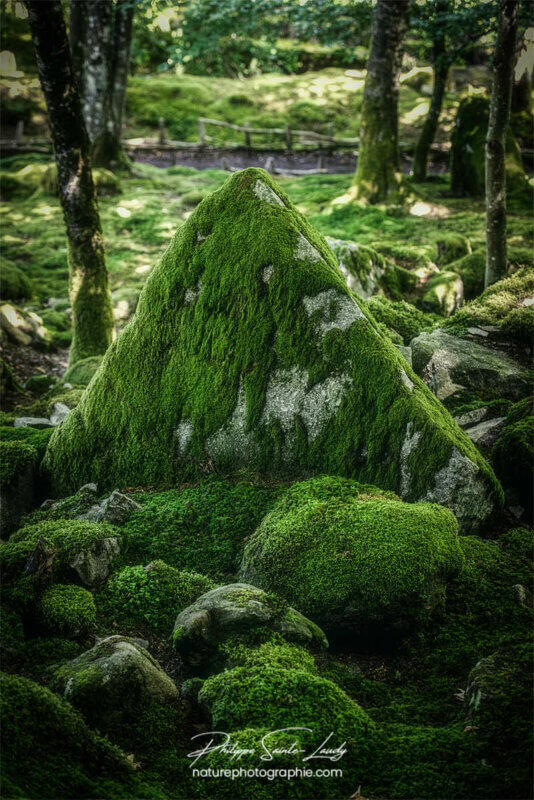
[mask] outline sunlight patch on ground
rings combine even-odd
[[[429,101],[423,101],[417,105],[410,111],[401,116],[400,122],[404,124],[413,124],[419,121],[426,116],[429,110]]]
[[[428,203],[422,201],[418,201],[413,204],[409,210],[410,215],[418,217],[435,218],[445,218],[449,216],[451,212],[450,209],[445,206],[436,204]]]

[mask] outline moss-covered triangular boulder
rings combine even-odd
[[[212,469],[222,471],[245,467],[271,474],[335,473],[394,490],[408,500],[434,500],[452,508],[466,529],[478,526],[499,500],[500,489],[491,471],[471,442],[414,373],[349,291],[328,244],[310,227],[264,170],[249,169],[231,176],[219,190],[204,200],[177,233],[164,256],[149,278],[133,319],[109,349],[82,400],[52,437],[43,466],[57,492],[71,492],[87,481],[96,481],[101,488],[172,483]]]

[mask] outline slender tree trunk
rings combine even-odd
[[[105,128],[94,143],[93,154],[93,163],[97,166],[109,167],[114,162],[127,169],[131,166],[121,144],[122,122],[125,102],[133,23],[134,6],[131,0],[117,0],[115,8],[109,77],[109,81],[107,89],[108,95],[105,107],[106,113]]]
[[[518,0],[500,0],[499,27],[494,62],[490,111],[486,140],[485,163],[486,201],[486,241],[487,245],[485,279],[486,287],[504,277],[507,271],[506,224],[506,181],[505,158],[506,133],[509,122],[517,28]]]
[[[90,157],[90,144],[84,122],[78,88],[74,78],[72,62],[60,0],[26,0],[33,42],[40,80],[46,102],[57,164],[60,198],[67,230],[69,270],[69,291],[73,314],[73,338],[69,361],[71,365],[85,357],[103,354],[111,342],[113,325],[111,301],[96,193],[92,177]]]
[[[84,116],[92,146],[92,165],[109,168],[115,164],[130,170],[131,165],[122,147],[121,140],[122,120],[126,91],[134,9],[134,3],[129,0],[70,0],[71,47],[82,98]]]
[[[433,60],[434,82],[431,103],[415,148],[412,168],[414,180],[420,182],[426,180],[429,153],[435,137],[442,108],[449,68],[449,62],[446,56],[445,36],[441,33],[435,38],[433,46]]]
[[[398,111],[399,77],[402,58],[402,42],[406,30],[410,0],[378,0],[373,19],[372,45],[369,59],[363,99],[360,134],[360,148],[355,178],[356,196],[372,203],[382,202],[397,197],[400,182],[398,142]]]

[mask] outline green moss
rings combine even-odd
[[[486,259],[486,253],[485,249],[480,249],[450,264],[450,269],[461,276],[464,286],[464,295],[466,300],[472,300],[483,292],[484,288],[484,279]]]
[[[95,477],[103,488],[131,485],[163,485],[207,470],[230,471],[243,466],[271,474],[335,472],[397,490],[400,480],[400,457],[409,421],[422,433],[418,448],[420,468],[412,487],[412,500],[423,495],[434,482],[434,474],[448,463],[454,446],[474,462],[490,495],[499,491],[490,470],[468,438],[444,412],[442,406],[354,302],[329,248],[293,207],[265,171],[252,169],[232,175],[220,190],[201,203],[178,232],[160,264],[150,273],[134,319],[113,343],[82,402],[55,433],[45,459],[45,471],[63,494]],[[328,386],[340,399],[316,429],[316,412],[306,427],[306,402],[314,405]],[[294,392],[298,383],[302,407],[279,419],[279,392]],[[272,265],[272,280],[263,280]],[[355,456],[367,447],[366,459]]]
[[[346,278],[349,288],[362,297],[368,297],[374,294],[383,293],[392,299],[402,299],[402,292],[413,288],[417,279],[411,273],[389,261],[373,248],[351,242],[329,238],[327,240],[336,257],[340,267]]]
[[[313,674],[318,673],[314,658],[308,651],[301,647],[287,642],[279,634],[271,634],[271,638],[256,647],[252,647],[239,641],[230,641],[221,645],[221,651],[225,656],[229,667],[245,667],[252,668],[269,667],[279,669],[297,669]]]
[[[447,317],[451,315],[463,303],[464,289],[462,279],[457,272],[451,271],[439,272],[426,283],[422,304],[424,309]]]
[[[25,299],[30,299],[33,293],[32,283],[25,273],[20,269],[10,262],[4,261],[2,267],[2,271],[0,281],[0,298],[3,300],[12,300],[17,301]]]
[[[524,307],[511,310],[504,320],[501,326],[501,330],[511,338],[520,343],[528,347],[532,348],[534,341],[534,309],[531,307]]]
[[[107,169],[100,167],[92,169],[93,180],[98,194],[100,196],[116,195],[121,193],[121,185],[120,181],[114,173]],[[48,166],[43,172],[41,179],[40,186],[43,192],[48,195],[57,196],[59,191],[57,172],[57,165],[54,163]]]
[[[502,430],[493,448],[492,459],[496,472],[499,476],[504,486],[512,489],[516,492],[521,504],[528,509],[532,509],[532,483],[534,476],[534,415],[529,415],[520,420],[507,424]]]
[[[19,648],[24,639],[24,630],[21,616],[13,609],[3,604],[0,608],[0,642],[3,650],[9,650]]]
[[[446,322],[444,327],[451,332],[464,333],[469,326],[483,325],[495,325],[501,327],[505,322],[510,312],[518,308],[524,299],[534,295],[534,271],[527,267],[522,267],[512,275],[488,287],[481,295],[458,311],[451,319]]]
[[[209,578],[199,574],[177,570],[161,561],[155,561],[145,567],[139,566],[127,567],[111,577],[106,586],[105,590],[98,598],[98,607],[103,614],[107,623],[112,620],[119,624],[133,626],[147,626],[165,635],[170,634],[176,616],[200,596],[216,586]]]
[[[15,428],[11,426],[0,426],[0,444],[17,443],[28,445],[35,449],[37,453],[37,460],[41,460],[43,456],[53,431],[51,428],[41,430],[28,427],[21,427]]]
[[[96,523],[78,520],[61,519],[57,520],[47,520],[24,526],[12,535],[9,541],[0,550],[0,563],[5,571],[5,576],[9,579],[17,578],[21,573],[27,559],[31,554],[41,538],[56,549],[57,555],[54,564],[54,575],[60,574],[63,569],[67,567],[75,554],[90,547],[95,543],[107,537],[119,536],[117,529],[106,523]]]
[[[471,246],[468,238],[459,233],[446,233],[436,237],[436,263],[441,266],[447,265],[467,255],[471,252]]]
[[[53,586],[46,590],[39,600],[38,611],[42,624],[46,631],[68,637],[84,637],[96,626],[96,608],[93,596],[90,592],[78,586],[58,584]]]
[[[122,529],[129,542],[129,558],[137,562],[161,559],[171,566],[181,569],[196,571],[214,578],[235,575],[241,555],[245,537],[249,536],[280,492],[280,488],[267,486],[253,480],[239,479],[235,482],[211,478],[199,482],[198,486],[160,493],[146,493],[135,498],[142,503],[142,510],[135,513]]]
[[[25,390],[39,395],[44,394],[57,382],[57,378],[54,376],[43,374],[29,376],[24,385]]]
[[[241,570],[241,578],[255,585],[275,591],[304,613],[315,615],[335,614],[353,624],[366,626],[385,619],[400,629],[405,623],[405,614],[411,619],[420,615],[424,618],[442,597],[442,583],[458,571],[462,562],[457,535],[457,524],[452,514],[441,507],[428,504],[404,504],[396,498],[382,496],[379,490],[352,483],[352,497],[332,495],[324,499],[315,498],[312,480],[312,492],[305,496],[306,483],[299,484],[296,496],[292,487],[274,510],[266,516],[246,547]]]
[[[0,700],[2,709],[3,741],[2,764],[2,794],[6,797],[88,798],[101,797],[117,798],[123,797],[164,798],[162,794],[142,782],[136,775],[122,752],[89,729],[74,709],[47,689],[19,676],[2,674]]]
[[[91,356],[78,361],[67,369],[64,378],[65,382],[85,386],[89,383],[95,373],[102,362],[102,356]]]
[[[291,726],[310,727],[318,738],[333,730],[353,748],[358,748],[363,755],[370,745],[369,741],[373,732],[373,724],[362,709],[354,703],[334,684],[307,671],[296,669],[283,669],[270,666],[245,666],[222,672],[206,680],[199,694],[199,702],[206,705],[210,713],[213,730],[235,730],[248,726],[257,727],[264,726],[272,730]]]
[[[20,475],[26,471],[28,467],[36,464],[38,459],[37,449],[28,442],[22,441],[6,441],[4,440],[0,442],[0,482],[3,487],[10,486]]]
[[[424,330],[431,330],[439,319],[435,315],[425,313],[409,303],[404,301],[392,302],[382,297],[373,297],[367,303],[368,309],[377,321],[392,329],[402,337],[403,342],[407,344]]]

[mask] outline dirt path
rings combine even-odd
[[[174,166],[182,166],[193,167],[200,170],[214,168],[224,169],[228,168],[241,169],[249,167],[264,167],[268,158],[272,156],[276,168],[284,170],[309,170],[318,169],[320,151],[288,153],[278,150],[259,152],[242,149],[214,149],[201,151],[179,150],[171,152],[165,151],[136,151],[134,160],[163,168]],[[324,153],[322,157],[322,168],[331,174],[349,174],[355,172],[357,157],[351,153],[334,153],[330,155]],[[429,172],[435,174],[444,173],[447,168],[447,161],[434,161],[429,164]],[[402,168],[404,173],[409,173],[411,166],[411,158],[403,158]]]

